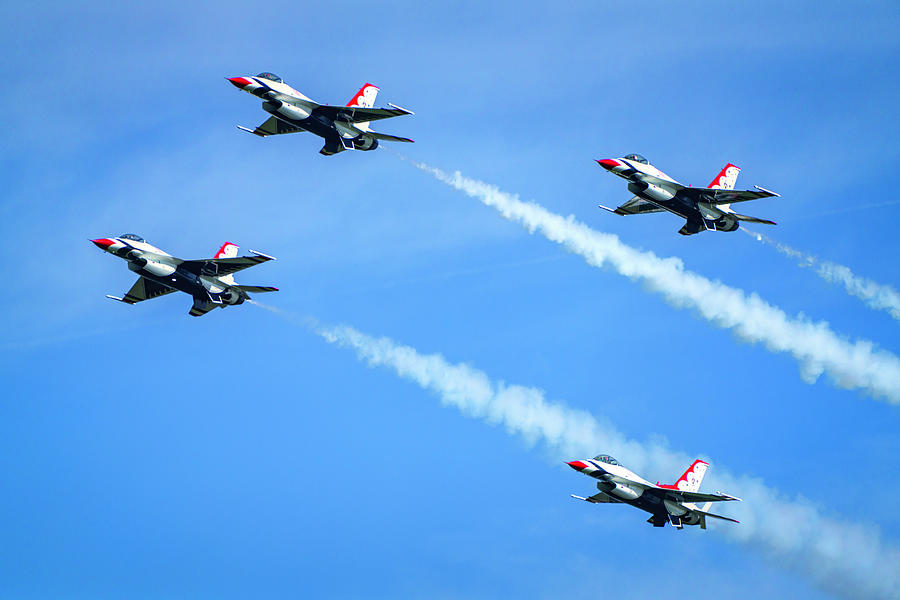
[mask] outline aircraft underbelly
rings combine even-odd
[[[160,277],[142,272],[139,274],[144,278],[159,284],[194,296],[198,294],[205,293],[205,289],[198,281],[192,280],[184,276],[177,270],[173,275]]]
[[[699,212],[691,205],[676,197],[670,200],[661,201],[640,193],[641,198],[685,219],[697,218]]]
[[[280,121],[292,126],[299,128],[323,138],[333,137],[337,136],[337,132],[332,122],[319,116],[314,114],[307,118],[302,120],[293,119],[276,112],[269,113]]]
[[[665,509],[660,498],[653,494],[645,494],[634,500],[621,500],[625,503],[652,514],[656,514]]]

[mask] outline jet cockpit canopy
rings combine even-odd
[[[120,239],[122,239],[140,242],[145,242],[144,238],[141,237],[131,233],[127,233],[119,236]]]
[[[598,455],[593,458],[593,460],[612,465],[619,465],[618,461],[612,457],[608,455]]]
[[[642,156],[637,154],[630,154],[623,157],[627,160],[643,164],[650,164],[648,160]]]
[[[257,75],[257,77],[266,79],[274,82],[283,83],[282,78],[272,73],[268,72],[264,72]]]

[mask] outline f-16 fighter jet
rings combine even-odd
[[[599,164],[609,171],[629,181],[628,189],[635,196],[614,210],[602,205],[599,207],[616,214],[627,215],[668,211],[686,219],[686,223],[678,232],[683,235],[692,235],[705,230],[734,231],[739,229],[739,221],[776,225],[773,221],[757,218],[736,213],[729,207],[733,203],[780,195],[755,185],[757,191],[735,191],[734,188],[740,169],[731,163],[727,164],[707,188],[686,187],[651,165],[643,156],[630,154],[622,158],[597,160]]]
[[[273,287],[236,285],[233,273],[275,258],[250,250],[252,256],[237,257],[238,246],[231,243],[224,243],[214,258],[197,260],[183,260],[172,256],[148,243],[142,238],[133,234],[124,234],[115,238],[101,238],[90,241],[98,247],[128,261],[128,268],[138,274],[139,278],[123,297],[107,295],[110,299],[132,304],[178,291],[190,294],[194,300],[190,315],[201,316],[216,307],[223,308],[227,305],[238,305],[251,297],[247,293],[271,292],[279,290]]]
[[[578,460],[567,463],[572,468],[598,480],[597,487],[600,491],[596,494],[587,498],[575,495],[571,497],[593,503],[625,503],[652,514],[648,522],[655,527],[664,527],[667,521],[680,530],[685,525],[700,525],[701,529],[706,529],[706,518],[711,517],[737,523],[737,520],[707,512],[714,501],[740,501],[735,497],[720,493],[713,494],[697,492],[708,467],[708,463],[697,459],[673,485],[652,484],[621,465],[609,455],[599,455],[590,460]]]
[[[373,132],[369,125],[371,121],[404,115],[415,114],[408,110],[389,103],[390,108],[373,108],[379,88],[371,84],[365,84],[346,106],[320,105],[285,83],[280,77],[271,73],[262,73],[254,77],[236,77],[228,79],[235,86],[262,99],[262,108],[273,116],[254,129],[238,126],[242,130],[264,137],[274,135],[306,131],[313,133],[325,139],[325,144],[320,153],[327,156],[351,149],[368,151],[377,148],[379,141],[414,142],[410,139]]]

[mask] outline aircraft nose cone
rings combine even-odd
[[[616,167],[620,166],[619,161],[612,159],[601,159],[596,161],[600,164],[604,169],[610,170]]]
[[[567,464],[572,468],[576,470],[580,471],[588,467],[587,466],[586,464],[580,461],[572,461],[567,463],[565,464]]]
[[[89,240],[99,248],[103,250],[107,250],[110,246],[114,244],[112,240],[104,238],[98,238],[100,239]]]
[[[232,84],[241,89],[249,85],[250,85],[250,81],[242,77],[227,78]]]

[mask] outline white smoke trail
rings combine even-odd
[[[676,476],[691,462],[686,454],[673,452],[660,443],[641,443],[627,438],[606,421],[558,402],[548,401],[540,389],[494,382],[483,372],[464,364],[450,364],[439,354],[422,355],[413,348],[399,345],[387,338],[373,338],[347,326],[330,327],[314,326],[314,330],[329,343],[355,350],[359,358],[372,366],[384,366],[438,396],[443,404],[457,408],[464,415],[504,426],[509,432],[521,435],[530,443],[544,442],[556,458],[568,460],[590,456],[600,451],[609,452],[623,459],[635,471],[654,475],[668,473]],[[744,502],[730,504],[721,510],[739,519],[741,524],[710,524],[711,528],[737,542],[762,551],[777,564],[799,572],[827,591],[849,598],[900,598],[900,549],[882,540],[878,528],[843,521],[827,516],[814,504],[801,498],[790,500],[755,478],[732,476],[716,465],[708,477],[715,487],[742,497]]]
[[[848,293],[862,300],[871,308],[888,312],[895,319],[900,321],[900,292],[891,287],[854,274],[848,267],[818,258],[810,254],[795,249],[757,232],[741,229],[759,241],[771,246],[784,255],[798,260],[798,265],[807,268],[811,268],[824,280],[842,285]]]
[[[813,384],[823,372],[840,388],[862,390],[873,398],[885,399],[892,404],[900,404],[900,359],[892,353],[876,348],[874,343],[866,340],[851,342],[836,335],[825,322],[812,322],[802,317],[790,319],[782,310],[767,303],[755,294],[750,294],[684,269],[682,261],[676,258],[661,258],[649,251],[640,251],[621,242],[617,236],[596,231],[571,216],[566,218],[548,211],[534,202],[524,202],[492,185],[465,177],[458,171],[450,175],[439,169],[404,158],[423,171],[495,209],[506,219],[520,224],[531,232],[538,231],[548,239],[583,257],[588,264],[597,267],[609,264],[620,274],[643,282],[649,289],[661,293],[673,306],[692,308],[710,323],[730,330],[741,339],[753,343],[763,343],[770,351],[790,353],[800,363],[802,380]]]

